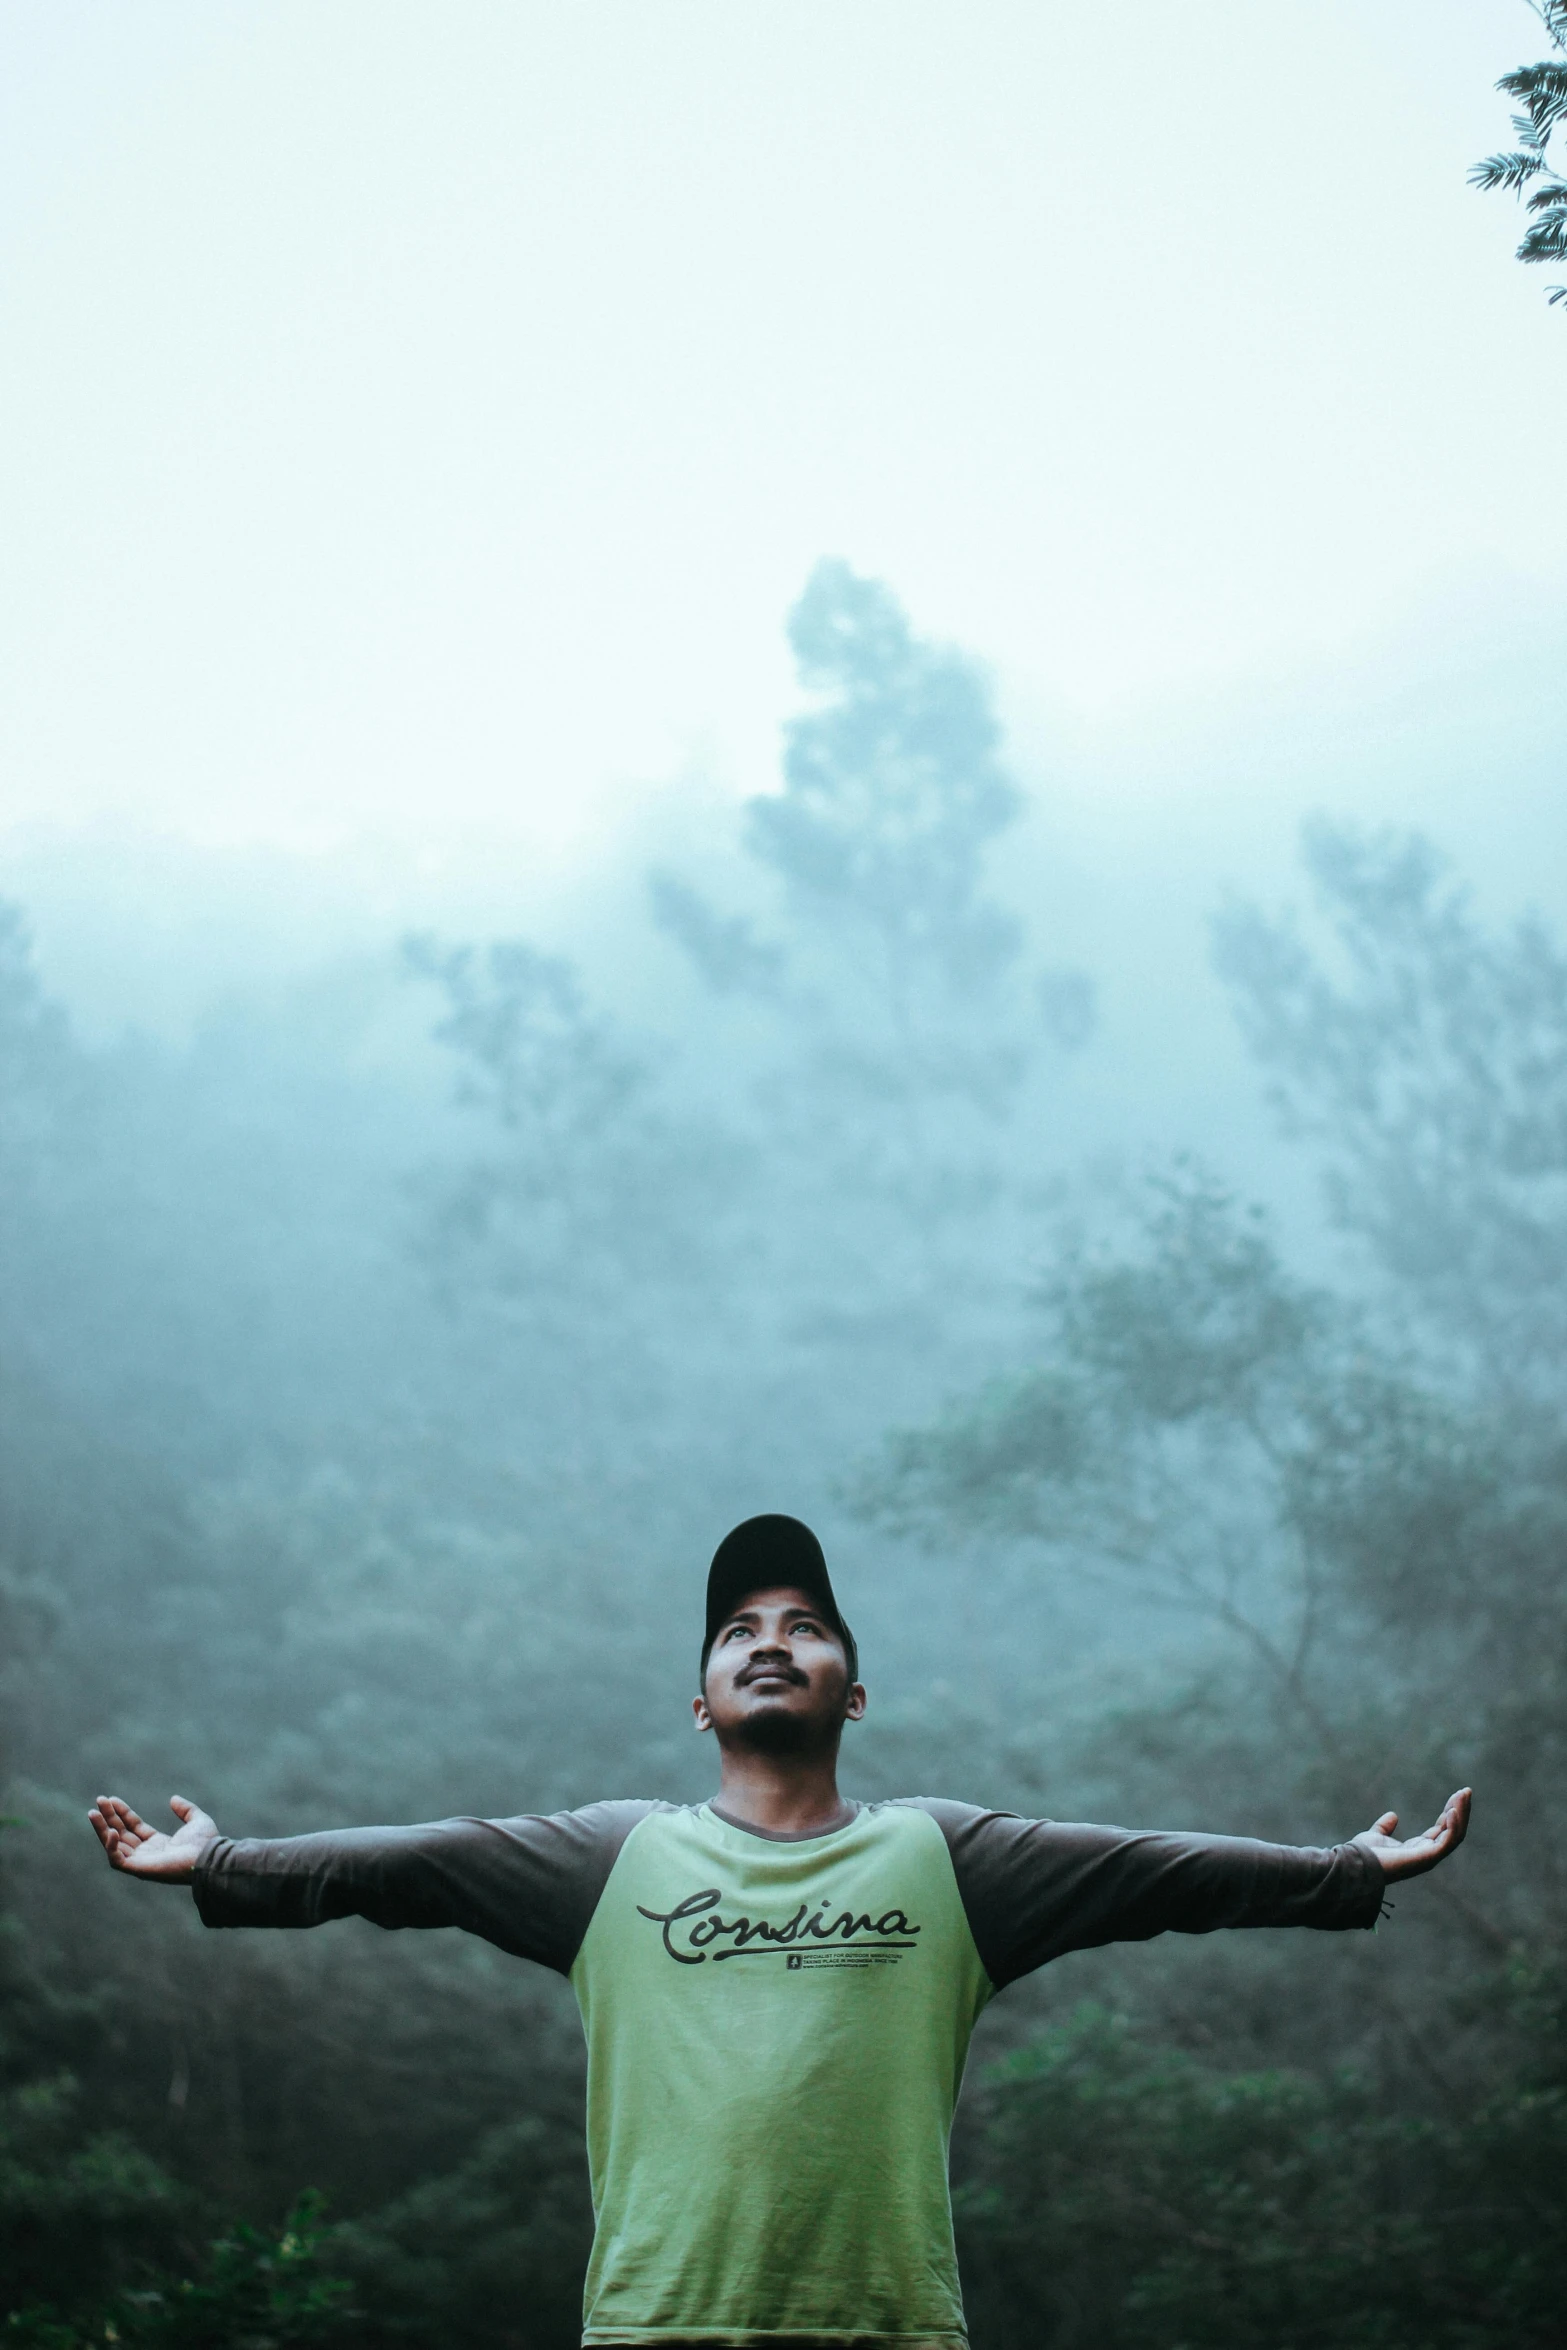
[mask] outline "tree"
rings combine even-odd
[[[1567,0],[1529,0],[1559,55],[1506,74],[1496,87],[1521,103],[1522,111],[1512,117],[1519,148],[1485,157],[1470,173],[1471,183],[1484,190],[1509,189],[1525,201],[1532,219],[1516,254],[1525,263],[1567,260],[1567,179],[1556,169],[1552,152],[1553,137],[1567,113]],[[1567,300],[1567,285],[1548,290],[1548,299],[1553,305]]]
[[[518,939],[450,950],[421,937],[407,944],[408,967],[440,988],[447,1008],[434,1034],[459,1057],[457,1100],[487,1118],[494,1141],[454,1178],[444,1171],[429,1185],[429,1249],[446,1274],[482,1269],[481,1289],[534,1327],[580,1332],[585,1309],[614,1310],[625,1344],[630,1294],[662,1302],[671,1287],[701,1287],[724,1219],[725,1187],[740,1172],[734,1147],[711,1123],[685,1115],[671,1099],[651,1053],[612,1019],[590,1007],[573,966]]]
[[[795,906],[877,967],[894,1023],[907,1032],[933,982],[962,993],[985,985],[1018,954],[1018,926],[982,895],[983,860],[990,843],[1017,818],[1020,795],[999,762],[1000,736],[986,681],[972,660],[916,639],[899,604],[884,585],[858,576],[841,560],[820,563],[788,621],[801,684],[828,700],[786,728],[783,793],[751,801],[748,814],[752,851],[781,878]]]
[[[0,900],[0,1325],[24,1331],[37,1310],[40,1264],[53,1265],[61,1220],[61,1196],[79,1182],[82,1161],[92,1161],[99,1096],[97,1075],[73,1035],[65,1012],[46,995],[35,968],[28,928],[18,907]]]
[[[835,559],[818,564],[788,622],[800,682],[817,703],[785,727],[782,791],[749,801],[744,842],[751,859],[779,890],[792,935],[768,937],[748,915],[718,913],[687,880],[661,872],[653,877],[654,913],[717,993],[750,994],[819,1027],[818,1077],[835,1075],[845,1093],[909,1112],[917,1102],[948,1098],[995,1113],[1010,1101],[1042,1033],[1069,1048],[1085,1041],[1093,1022],[1092,988],[1081,973],[1050,973],[1026,1022],[1003,994],[1016,975],[1024,943],[1018,922],[986,890],[986,861],[1023,806],[1005,762],[990,684],[980,665],[958,650],[919,638],[891,590]]]
[[[1384,1299],[1418,1311],[1446,1345],[1480,1358],[1489,1383],[1559,1397],[1567,1367],[1563,1312],[1567,1291],[1567,955],[1542,920],[1528,916],[1500,935],[1487,932],[1441,857],[1421,838],[1314,824],[1305,835],[1305,859],[1322,922],[1314,934],[1298,922],[1235,905],[1216,924],[1216,962],[1287,1130],[1321,1149],[1334,1216],[1369,1246],[1385,1277]]]
[[[895,1434],[858,1489],[866,1513],[929,1538],[984,1533],[1037,1546],[1060,1575],[1103,1581],[1235,1639],[1266,1689],[1266,1705],[1355,1791],[1351,1741],[1334,1717],[1328,1688],[1342,1685],[1343,1657],[1330,1620],[1343,1603],[1342,1557],[1373,1480],[1381,1481],[1385,1537],[1407,1536],[1388,1497],[1396,1485],[1417,1515],[1420,1477],[1460,1458],[1439,1407],[1374,1360],[1356,1320],[1288,1275],[1259,1215],[1240,1206],[1213,1177],[1186,1165],[1155,1181],[1129,1242],[1080,1254],[1035,1293],[1042,1321],[1029,1364],[953,1405],[935,1425]],[[1468,1471],[1455,1469],[1442,1488],[1450,1530],[1464,1523]],[[1357,1475],[1357,1433],[1375,1465],[1360,1460],[1353,1507],[1338,1498]]]

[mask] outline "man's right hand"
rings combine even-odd
[[[148,1825],[122,1799],[102,1795],[88,1815],[113,1868],[151,1880],[175,1883],[188,1882],[201,1855],[220,1833],[214,1821],[186,1798],[175,1795],[169,1805],[182,1824],[173,1834],[160,1833]]]

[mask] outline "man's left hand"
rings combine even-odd
[[[1400,1841],[1395,1835],[1399,1815],[1385,1812],[1369,1829],[1352,1840],[1374,1855],[1388,1879],[1417,1875],[1435,1867],[1464,1840],[1469,1821],[1472,1793],[1467,1787],[1452,1794],[1435,1824],[1421,1835]]]

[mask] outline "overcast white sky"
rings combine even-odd
[[[1130,825],[1215,836],[1343,793],[1420,817],[1423,793],[1522,887],[1541,858],[1525,835],[1558,788],[1567,474],[1557,461],[1567,321],[1512,258],[1513,208],[1466,189],[1467,165],[1508,135],[1494,78],[1541,46],[1522,0],[984,0],[549,0],[120,5],[11,0],[0,15],[0,272],[5,664],[0,681],[0,881],[49,922],[100,891],[106,931],[130,939],[152,896],[264,868],[282,892],[405,919],[508,873],[566,881],[632,836],[683,773],[717,797],[766,786],[791,688],[780,623],[814,559],[832,551],[891,581],[920,623],[994,663],[1024,760],[1090,785],[1108,854]]]

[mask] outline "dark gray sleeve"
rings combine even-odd
[[[355,1914],[386,1928],[459,1926],[514,1954],[568,1973],[621,1847],[641,1818],[668,1805],[642,1801],[611,1801],[560,1814],[496,1820],[458,1818],[424,1825],[332,1831],[276,1840],[220,1839],[205,1851],[194,1872],[193,1893],[203,1923],[212,1927],[308,1927]]]
[[[1230,1927],[1303,1926],[1332,1930],[1374,1926],[1381,1908],[1385,1878],[1376,1859],[1356,1844],[1306,1849],[1228,1837],[1143,1831],[1036,1820],[935,1799],[910,1799],[940,1825],[948,1845],[961,1898],[984,1969],[997,1988],[1074,1949],[1151,1938],[1168,1931],[1196,1934]]]

